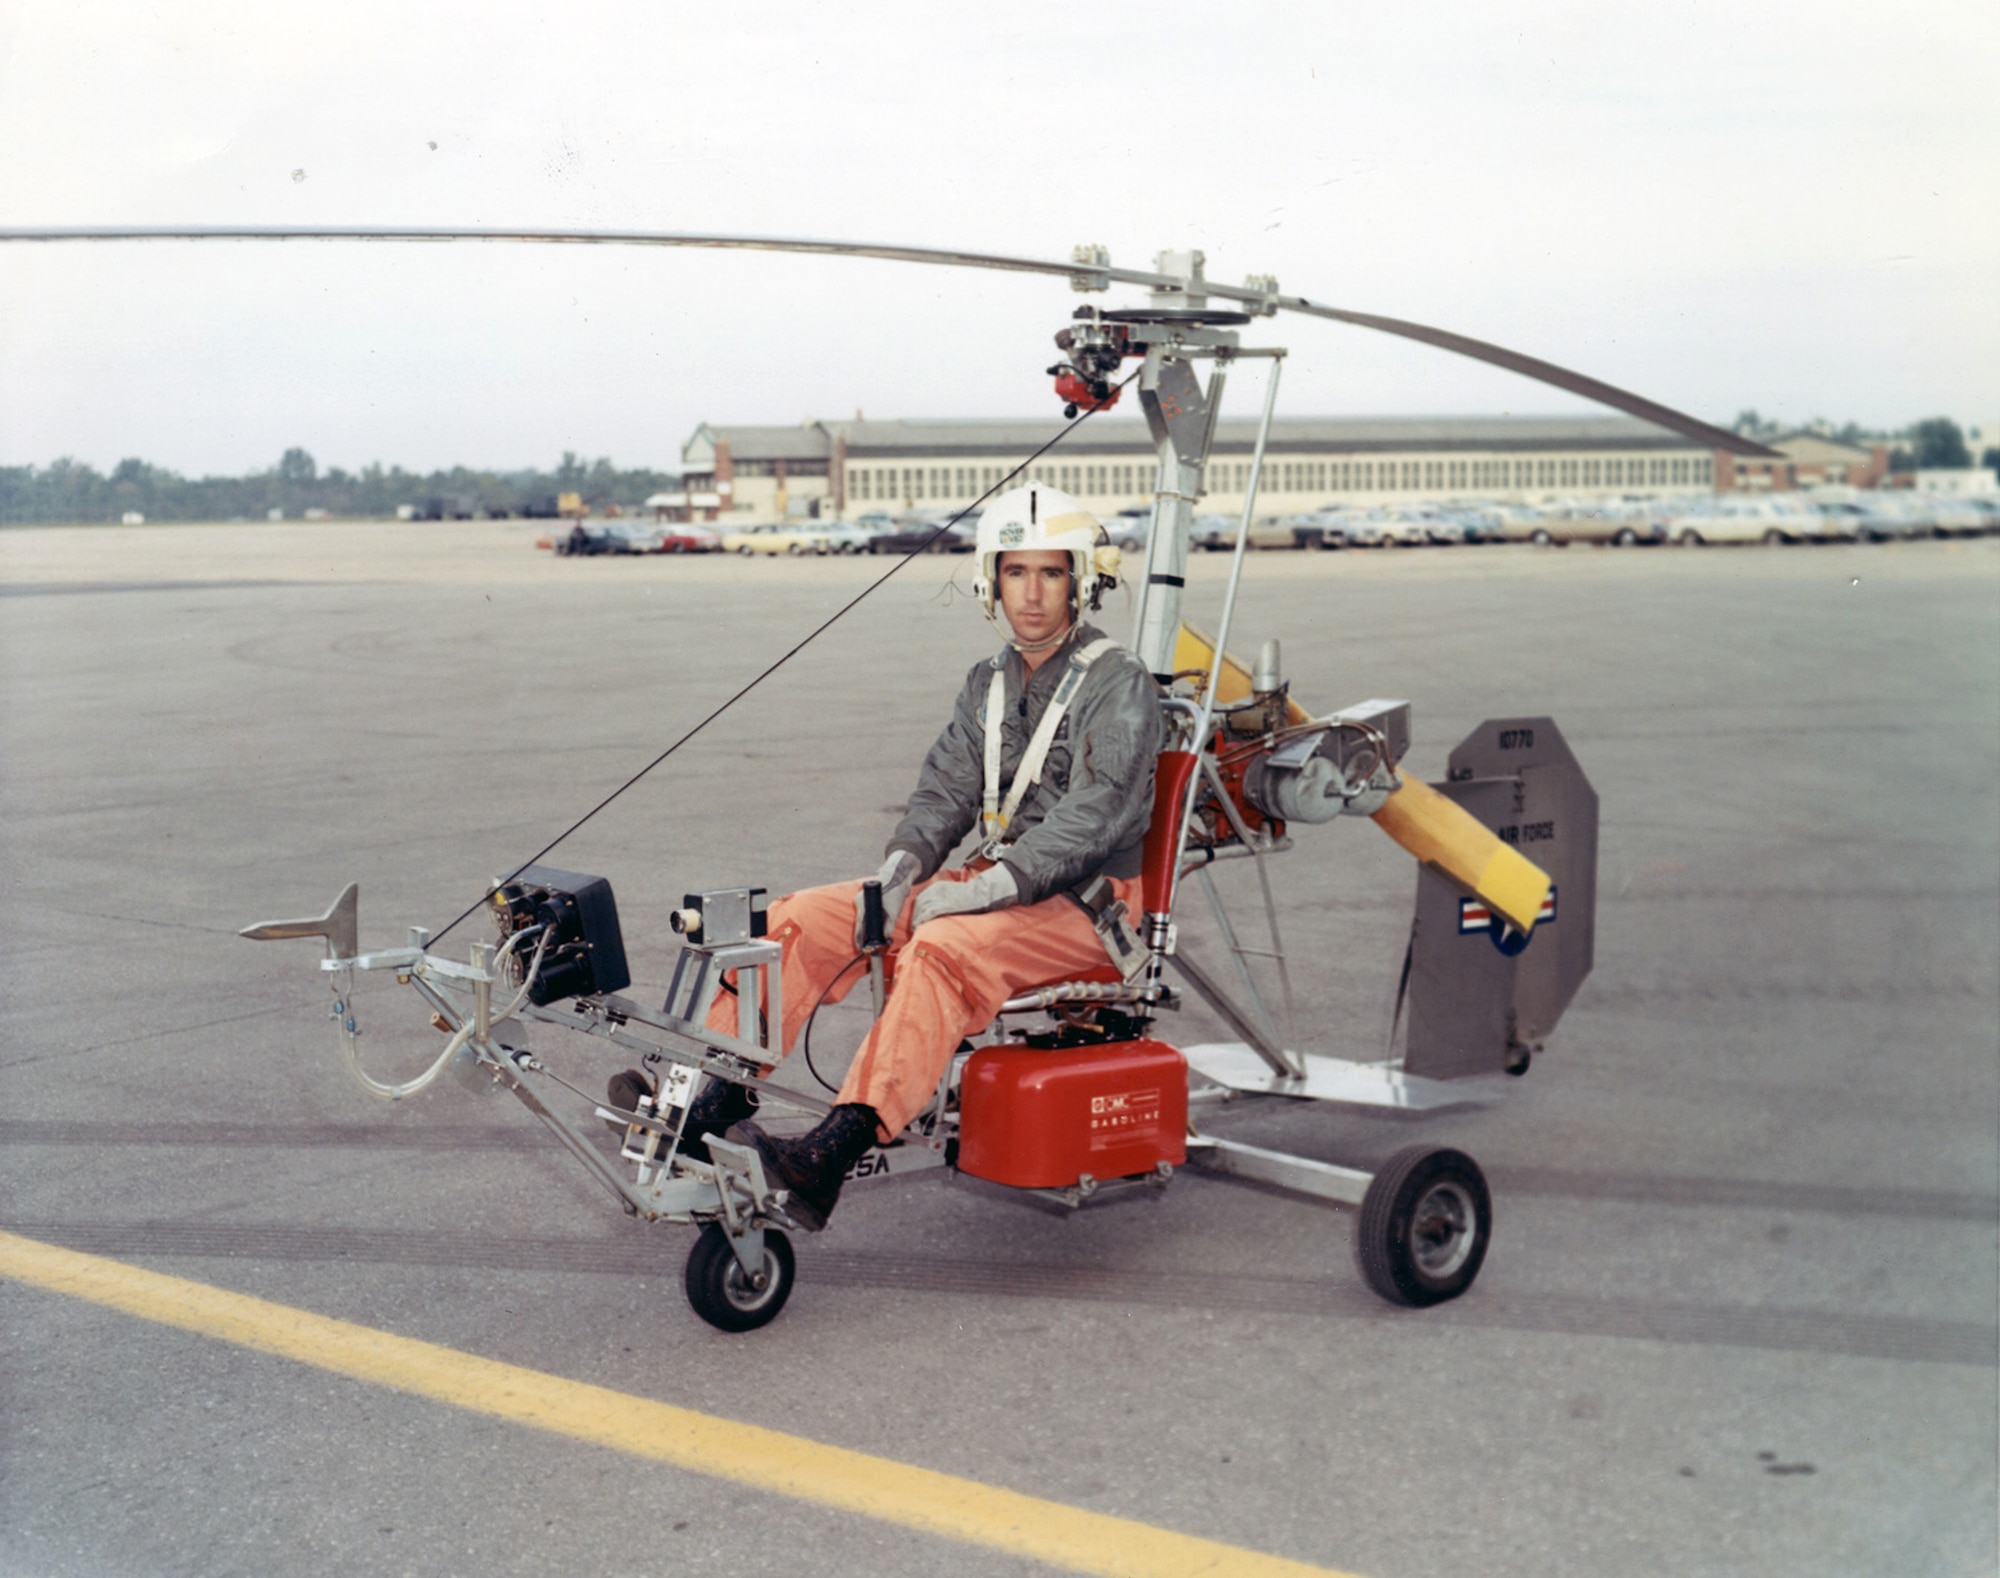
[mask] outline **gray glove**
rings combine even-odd
[[[904,903],[921,868],[917,858],[911,851],[898,849],[889,855],[875,878],[881,885],[886,932],[892,932]],[[853,900],[855,913],[854,936],[856,948],[863,946],[864,930],[864,895],[858,890]]]
[[[934,882],[916,900],[913,924],[914,929],[942,916],[988,912],[1014,906],[1019,902],[1020,891],[1015,877],[1007,863],[999,862],[973,878],[962,882]]]

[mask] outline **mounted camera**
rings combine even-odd
[[[1111,382],[1125,356],[1131,354],[1126,327],[1104,321],[1094,307],[1077,308],[1076,322],[1055,334],[1055,343],[1067,358],[1046,369],[1056,379],[1056,393],[1065,403],[1064,416],[1074,419],[1080,410],[1103,411],[1117,404],[1120,393]]]
[[[498,921],[502,941],[532,927],[548,927],[547,942],[524,943],[514,954],[513,966],[517,983],[539,945],[542,962],[528,994],[538,1007],[567,998],[615,992],[631,984],[613,893],[607,879],[530,865],[497,882],[490,902]]]
[[[764,887],[714,890],[684,896],[683,907],[669,913],[669,926],[675,933],[685,936],[690,945],[705,947],[725,946],[764,937],[767,933],[767,899]]]

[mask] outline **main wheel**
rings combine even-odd
[[[1541,546],[1548,546],[1552,544],[1553,540],[1552,534],[1547,530],[1542,528],[1537,528],[1531,534],[1530,539],[1531,543]]]
[[[738,1333],[760,1328],[778,1315],[786,1303],[795,1281],[795,1259],[788,1237],[778,1229],[765,1229],[761,1288],[745,1272],[720,1225],[705,1226],[688,1255],[684,1283],[689,1306],[705,1321],[723,1332]]]
[[[1628,526],[1620,529],[1612,539],[1614,546],[1627,547],[1635,545],[1638,540],[1637,532]]]
[[[1371,1288],[1388,1302],[1425,1308],[1458,1297],[1470,1287],[1483,1264],[1491,1234],[1492,1215],[1489,1188],[1476,1162],[1459,1150],[1417,1146],[1398,1151],[1372,1179],[1363,1201],[1355,1234],[1355,1251],[1360,1270]]]

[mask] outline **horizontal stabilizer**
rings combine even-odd
[[[319,917],[263,922],[242,929],[238,935],[253,940],[279,940],[310,937],[327,938],[330,959],[352,959],[358,955],[358,883],[350,883],[324,914]]]

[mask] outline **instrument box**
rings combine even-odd
[[[1066,1189],[1086,1176],[1097,1182],[1155,1171],[1160,1163],[1184,1164],[1187,1123],[1187,1068],[1183,1054],[1162,1042],[1144,1039],[1046,1050],[1014,1046],[984,1048],[970,1055],[962,1071],[957,1166],[962,1173],[1014,1187]]]
[[[530,1000],[540,1007],[573,996],[614,993],[631,984],[615,901],[608,879],[531,864],[496,882],[490,903],[498,915],[503,937],[531,925],[546,925],[550,930],[541,968],[530,988]],[[525,944],[513,963],[521,971],[534,953],[535,944]]]

